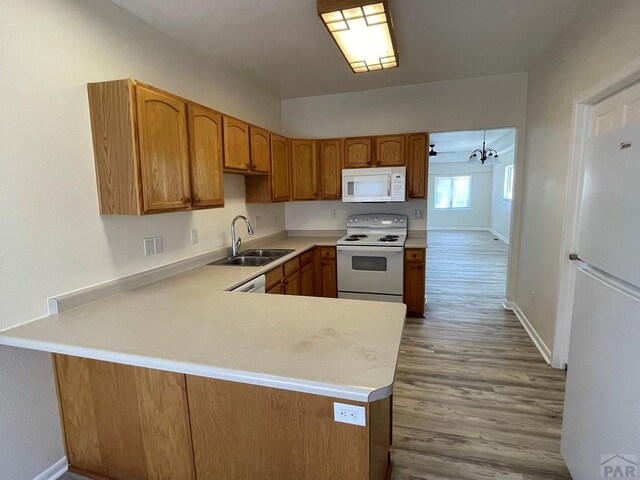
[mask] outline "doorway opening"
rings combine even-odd
[[[431,150],[429,157],[427,212],[427,314],[461,302],[477,310],[502,308],[506,293],[515,179],[516,128],[490,130],[441,132],[430,135]],[[483,149],[486,153],[485,162],[481,161]],[[471,156],[476,149],[481,151]]]

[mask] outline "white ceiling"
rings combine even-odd
[[[391,70],[354,75],[317,17],[315,0],[112,0],[138,17],[191,48],[209,57],[216,63],[282,98],[289,98],[369,89],[389,86],[526,71],[577,13],[586,0],[390,0],[401,67]]]
[[[429,136],[430,143],[435,145],[434,150],[438,152],[437,156],[428,157],[431,163],[447,163],[466,162],[471,152],[477,148],[482,148],[483,136],[484,131],[461,131],[434,133]],[[495,149],[499,155],[503,155],[514,150],[515,144],[515,129],[511,128],[505,129],[486,130],[486,147]]]

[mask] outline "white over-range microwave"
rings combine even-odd
[[[342,169],[342,202],[404,202],[406,199],[406,167],[391,167],[387,168],[374,168]]]

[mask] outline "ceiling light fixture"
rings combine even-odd
[[[317,9],[320,17],[354,73],[359,73],[394,68],[398,66],[398,58],[387,0],[378,1],[366,0],[317,0]]]
[[[479,159],[482,165],[486,164],[493,164],[496,162],[494,160],[498,158],[498,154],[496,150],[490,148],[486,148],[486,131],[484,131],[482,149],[477,149],[472,152],[469,158],[469,163],[474,162]]]

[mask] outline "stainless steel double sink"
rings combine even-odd
[[[293,249],[252,249],[240,253],[236,256],[230,256],[208,264],[209,265],[247,266],[256,267],[263,266],[276,260],[294,251]]]

